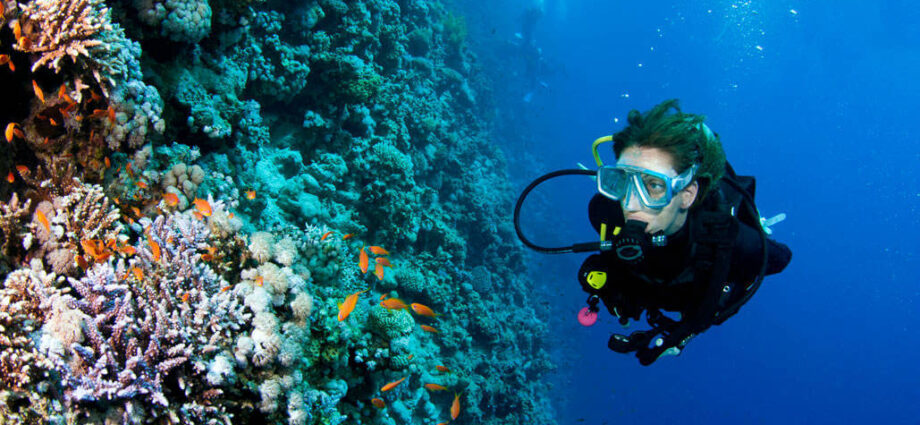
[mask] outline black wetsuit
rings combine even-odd
[[[665,311],[679,312],[684,316],[694,314],[702,302],[708,288],[709,280],[695,277],[691,242],[692,224],[696,217],[696,210],[690,210],[686,224],[676,233],[669,236],[667,246],[650,249],[641,267],[637,268],[625,265],[617,259],[613,250],[593,255],[586,260],[579,274],[583,276],[586,270],[602,270],[606,272],[606,284],[599,289],[590,287],[583,278],[579,279],[585,291],[600,298],[610,313],[619,316],[624,325],[627,317],[638,320],[643,310],[659,309]],[[739,223],[731,252],[730,267],[726,281],[738,284],[748,284],[758,277],[763,261],[762,240],[760,231],[744,223]],[[589,205],[589,217],[594,228],[600,232],[600,223],[606,223],[608,232],[615,226],[623,226],[625,220],[619,203],[598,194],[593,197]],[[786,245],[767,238],[767,275],[781,272],[791,260],[791,251]],[[739,298],[744,291],[735,291]]]

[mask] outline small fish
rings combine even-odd
[[[190,294],[189,292],[185,292],[182,296],[182,302],[188,302]]]
[[[32,40],[24,36],[18,38],[18,42],[21,47],[21,50],[28,50],[30,49],[32,45]]]
[[[363,246],[360,250],[359,259],[359,266],[362,273],[362,274],[367,272],[369,264],[369,259],[367,254],[365,251]]]
[[[327,238],[327,237],[333,233],[332,231],[326,231],[322,236],[320,240],[321,242]]]
[[[136,280],[141,281],[143,280],[144,276],[143,270],[138,267],[132,267],[131,270]]]
[[[220,292],[222,293],[227,291],[231,289],[232,286],[228,285],[221,288]]]
[[[425,388],[431,391],[444,391],[448,388],[438,384],[429,383],[424,385]]]
[[[450,423],[446,421],[447,422],[442,422],[436,425],[447,425]]]
[[[436,368],[437,371],[445,373],[451,373],[450,369],[445,366],[441,365],[437,365]]]
[[[245,193],[247,199],[252,200],[256,198],[256,191],[254,190],[247,190]]]
[[[161,257],[161,253],[160,246],[157,242],[149,238],[148,243],[151,249],[151,252],[153,256],[155,261],[159,262]]]
[[[383,293],[379,298],[380,301],[382,301],[388,297],[390,295],[387,293]]]
[[[8,173],[7,180],[10,184],[14,183],[15,179],[12,170],[11,169]]]
[[[53,118],[49,117],[48,119],[50,124],[53,126],[59,126],[60,124]]]
[[[136,250],[134,247],[129,245],[126,245],[121,247],[117,250],[122,253],[128,255],[132,255],[136,254]]]
[[[27,166],[21,165],[16,165],[15,167],[17,171],[20,175],[25,175],[30,173],[30,171]]]
[[[229,212],[228,214],[228,218],[233,219],[235,215],[234,214],[233,212]]]
[[[388,309],[394,309],[396,310],[405,309],[409,307],[401,300],[397,298],[388,298],[380,303],[381,306]]]
[[[353,233],[349,233],[342,236],[342,240],[346,240],[354,236],[354,234]]]
[[[78,267],[85,270],[89,268],[89,264],[88,263],[82,255],[77,255],[75,258],[76,263]]]
[[[440,314],[435,313],[433,310],[426,306],[418,303],[413,303],[409,305],[413,311],[417,314],[424,316],[431,317],[433,318],[439,316]]]
[[[374,273],[378,280],[383,280],[384,276],[384,269],[383,265],[378,262],[375,266],[375,271]]]
[[[201,213],[197,211],[193,211],[193,214],[195,218],[199,220],[203,220],[204,218],[204,217]]]
[[[196,208],[202,215],[207,217],[211,216],[212,212],[211,206],[208,201],[199,198],[195,198],[194,203]]]
[[[18,20],[17,20],[13,22],[13,30],[15,39],[18,39],[22,37],[21,25]]]
[[[358,298],[361,293],[369,291],[369,289],[360,291],[347,296],[344,302],[338,305],[339,309],[338,317],[338,321],[344,321],[351,313],[354,309],[356,305]]]
[[[382,399],[378,398],[373,398],[371,401],[372,405],[377,408],[380,409],[384,408],[386,405],[384,401]]]
[[[439,333],[439,331],[435,328],[431,326],[427,325],[420,325],[423,330],[430,333]]]
[[[109,106],[107,109],[107,114],[109,122],[114,125],[116,121],[116,113],[113,107]]]
[[[75,104],[75,103],[71,97],[67,94],[67,91],[66,84],[62,84],[59,88],[58,93],[58,98],[72,105]]]
[[[264,277],[262,276],[256,276],[254,280],[256,284],[260,287],[262,287],[264,283]]]
[[[24,134],[21,129],[18,128],[20,124],[12,122],[6,126],[5,131],[5,137],[8,142],[12,142],[14,137],[24,138]]]
[[[111,163],[110,158],[106,156],[104,159],[105,168],[107,169],[111,167]],[[92,139],[92,137],[90,137],[90,142]]]
[[[141,212],[138,207],[133,207],[132,205],[131,209],[134,213],[136,217],[140,218],[142,216]]]
[[[137,186],[142,189],[146,189],[148,188],[148,184],[147,186],[146,182],[140,180],[136,182],[136,184]]]
[[[44,94],[42,90],[35,80],[33,78],[32,82],[33,90],[36,96],[36,98],[37,96],[43,105],[45,102]]]
[[[50,224],[47,218],[44,213],[40,210],[36,210],[35,214],[35,218],[41,223],[46,230],[46,231],[50,233]]]
[[[126,164],[125,168],[127,173],[132,177],[134,176],[134,174],[132,170],[131,164],[130,162]]]
[[[176,207],[179,203],[179,199],[177,195],[173,193],[164,193],[162,196],[164,201],[168,206],[172,207]]]
[[[388,251],[379,246],[370,246],[369,248],[372,253],[376,255],[389,255]]]
[[[104,244],[101,240],[81,240],[81,245],[86,253],[93,257],[95,261],[100,263],[105,261],[111,254],[111,252],[106,251]]]
[[[405,376],[404,378],[388,383],[381,388],[381,392],[385,392],[390,390],[392,389],[403,382],[406,378]]]
[[[378,266],[388,267],[392,267],[392,265],[388,259],[384,257],[376,257],[375,260]]]
[[[8,63],[9,61],[10,63],[10,58],[8,54],[0,54],[0,65],[3,65]],[[0,7],[2,7],[2,3],[0,3]]]
[[[455,392],[455,397],[452,403],[451,408],[451,412],[450,410],[452,420],[456,420],[460,413],[460,403],[459,394]]]

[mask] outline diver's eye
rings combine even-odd
[[[645,187],[648,194],[653,197],[658,197],[666,195],[667,187],[661,179],[653,177],[643,176],[643,183]]]

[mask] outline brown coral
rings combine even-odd
[[[16,48],[24,52],[41,54],[40,58],[32,64],[32,72],[43,66],[49,66],[58,73],[61,59],[68,55],[76,64],[81,57],[92,59],[88,49],[102,44],[96,34],[102,31],[112,29],[108,11],[102,0],[34,0],[23,7],[21,16],[23,37],[17,43]],[[103,79],[95,72],[96,79],[101,83]]]
[[[21,224],[22,219],[28,215],[31,202],[29,199],[21,205],[17,194],[14,192],[9,203],[4,203],[0,202],[0,237],[2,253],[6,255],[12,255],[11,250],[12,246],[11,242],[18,241],[18,236],[20,232]]]
[[[31,336],[42,324],[43,315],[40,306],[41,301],[48,298],[48,289],[37,274],[27,268],[11,272],[0,289],[0,352],[0,386],[5,389],[20,391],[26,390],[30,384],[35,384],[46,370],[51,370],[52,366],[46,357],[38,351]]]

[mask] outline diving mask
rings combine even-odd
[[[686,187],[692,182],[697,167],[696,163],[683,173],[677,176],[669,176],[665,174],[637,166],[622,164],[618,164],[614,166],[601,166],[597,172],[597,181],[599,193],[615,201],[627,201],[630,195],[638,196],[642,204],[649,208],[660,209],[669,204],[675,194]]]

